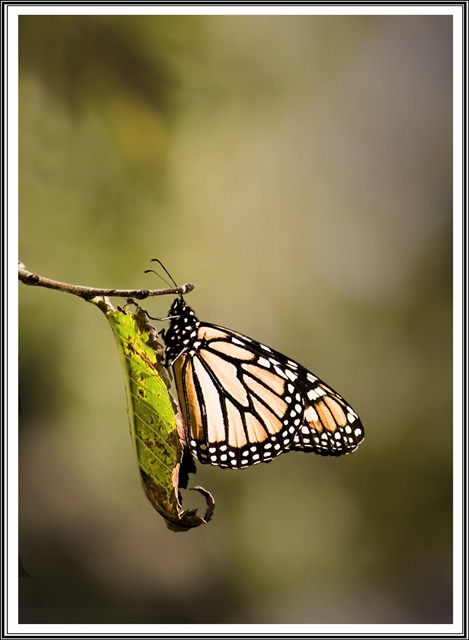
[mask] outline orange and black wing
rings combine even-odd
[[[280,453],[295,450],[333,456],[337,456],[353,452],[364,438],[364,430],[358,415],[339,394],[302,366],[268,347],[232,330],[198,321],[191,311],[195,323],[191,326],[189,321],[176,331],[177,338],[171,348],[174,357],[173,368],[179,399],[187,426],[188,445],[193,453],[201,462],[229,468],[242,468],[262,462],[269,462]],[[183,319],[182,313],[176,320]]]

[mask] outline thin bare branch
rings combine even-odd
[[[24,264],[19,261],[18,268],[19,279],[25,284],[31,286],[40,286],[76,295],[85,299],[89,299],[97,296],[120,297],[125,298],[132,297],[141,300],[151,296],[168,295],[176,295],[188,293],[194,289],[195,285],[188,283],[179,287],[153,290],[142,289],[138,290],[114,289],[95,288],[68,284],[42,277],[27,270]]]

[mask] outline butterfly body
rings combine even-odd
[[[281,453],[294,450],[332,456],[337,456],[353,452],[364,438],[364,431],[359,417],[343,398],[316,376],[299,364],[267,346],[236,332],[217,325],[201,322],[182,298],[176,298],[169,312],[170,326],[163,338],[166,345],[166,364],[172,366],[179,400],[185,420],[189,448],[200,462],[228,468],[243,468],[262,462],[268,462]]]

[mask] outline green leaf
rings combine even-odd
[[[195,473],[195,465],[185,445],[185,431],[182,416],[169,391],[170,381],[164,365],[164,349],[157,339],[157,331],[149,325],[144,311],[137,306],[135,314],[120,308],[114,309],[107,298],[97,297],[91,300],[105,313],[115,335],[124,371],[131,436],[140,467],[141,476],[145,492],[152,505],[163,517],[168,527],[174,531],[186,531],[209,521],[213,513],[214,501],[210,493],[201,487],[193,487],[205,496],[207,507],[204,519],[196,515],[196,510],[183,511],[179,489],[188,487],[188,473]]]

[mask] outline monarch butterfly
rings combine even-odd
[[[166,347],[166,366],[172,366],[178,395],[186,425],[188,445],[194,456],[202,463],[233,469],[244,468],[262,462],[268,462],[281,453],[293,450],[336,456],[353,452],[364,438],[363,426],[356,413],[341,396],[301,365],[278,352],[237,332],[212,324],[200,322],[181,296],[174,300],[169,312],[170,327],[163,337]]]

